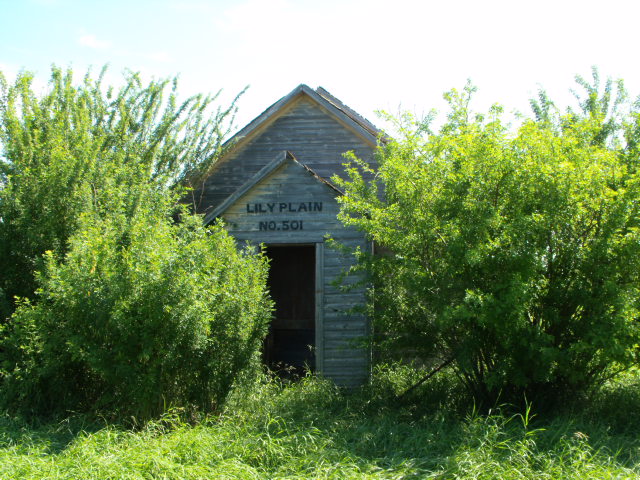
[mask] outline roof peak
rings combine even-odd
[[[249,136],[286,106],[296,99],[299,95],[305,95],[319,104],[344,123],[348,124],[370,142],[375,145],[382,132],[370,122],[354,110],[349,107],[336,97],[332,95],[323,87],[319,87],[314,90],[306,84],[302,83],[297,86],[289,93],[278,100],[236,133],[227,143],[233,142]]]

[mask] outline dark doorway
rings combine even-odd
[[[272,246],[267,246],[266,253],[270,260],[268,284],[270,294],[275,304],[275,312],[264,347],[264,361],[273,370],[288,376],[302,375],[306,369],[315,370],[315,246]]]

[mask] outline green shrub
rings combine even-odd
[[[217,160],[234,106],[224,109],[214,107],[215,97],[198,95],[179,101],[176,80],[156,80],[144,85],[138,75],[130,73],[125,75],[119,88],[104,87],[103,72],[97,78],[88,72],[80,82],[75,81],[73,72],[53,67],[48,88],[42,94],[32,86],[34,75],[22,71],[11,86],[0,73],[0,316],[0,324],[13,310],[16,296],[31,298],[36,287],[34,272],[41,268],[42,255],[48,250],[61,257],[66,253],[70,236],[78,229],[81,214],[112,200],[113,187],[151,183],[165,190],[178,184],[187,185]],[[130,211],[134,210],[139,189],[119,190],[129,196]]]
[[[12,317],[4,345],[4,399],[7,404],[41,413],[53,413],[65,410],[101,412],[144,419],[154,416],[173,406],[194,407],[210,411],[220,406],[238,375],[256,360],[270,318],[271,304],[265,292],[267,264],[262,257],[237,251],[234,241],[221,226],[204,228],[199,217],[183,215],[181,223],[172,222],[169,202],[159,194],[149,194],[133,216],[111,210],[106,216],[87,215],[82,218],[79,230],[71,236],[68,253],[61,261],[50,252],[46,255],[45,268],[38,276],[39,289],[34,303],[23,302]]]
[[[232,239],[219,226],[206,230],[199,219],[175,210],[176,198],[216,161],[233,109],[212,108],[215,97],[197,95],[178,102],[176,80],[162,80],[143,85],[137,74],[126,74],[121,88],[103,88],[103,74],[93,79],[89,73],[76,85],[72,72],[53,68],[48,90],[40,96],[34,92],[31,73],[20,73],[12,86],[0,76],[0,350],[0,396],[5,405],[43,414],[74,410],[149,418],[172,406],[195,407],[211,411],[221,404],[235,379],[255,361],[271,310],[264,290],[266,265],[261,257],[238,252]]]
[[[428,361],[454,359],[453,367],[478,403],[488,407],[503,402],[521,402],[526,398],[541,406],[589,390],[617,370],[636,363],[640,338],[640,186],[632,138],[622,141],[638,115],[620,119],[609,112],[610,83],[601,99],[595,86],[588,92],[590,100],[581,114],[552,115],[536,120],[525,120],[515,133],[501,121],[501,108],[494,108],[486,115],[472,115],[468,106],[472,89],[451,93],[449,120],[436,134],[425,124],[408,117],[398,120],[398,139],[380,147],[375,180],[366,183],[362,172],[371,169],[355,158],[348,169],[350,180],[341,184],[346,193],[341,199],[341,221],[364,232],[381,247],[381,255],[359,257],[372,279],[370,314],[376,324],[378,345],[389,355],[410,355]]]

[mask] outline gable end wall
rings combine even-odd
[[[330,179],[334,173],[344,177],[343,154],[352,149],[358,157],[372,161],[374,148],[371,144],[339,122],[314,101],[303,95],[277,115],[275,119],[258,132],[252,140],[229,153],[214,169],[210,177],[206,179],[201,190],[194,193],[198,213],[207,213],[214,209],[274,158],[280,152],[287,150],[292,151],[298,160],[312,169],[323,178]]]

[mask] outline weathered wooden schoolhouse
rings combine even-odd
[[[343,193],[330,181],[333,174],[344,176],[344,153],[353,150],[358,157],[372,161],[379,134],[376,127],[321,88],[314,90],[305,85],[300,85],[265,111],[236,134],[229,142],[230,148],[209,173],[195,197],[199,199],[197,207],[208,224],[220,216],[239,243],[265,244],[270,260],[269,289],[277,307],[264,352],[265,361],[272,365],[284,364],[299,368],[304,365],[346,387],[362,383],[368,377],[370,352],[357,341],[368,334],[368,322],[364,316],[350,311],[353,306],[364,304],[364,286],[345,291],[333,284],[341,272],[353,262],[353,257],[326,246],[327,235],[347,246],[369,250],[371,246],[360,232],[345,228],[336,218],[339,209],[336,199]]]

